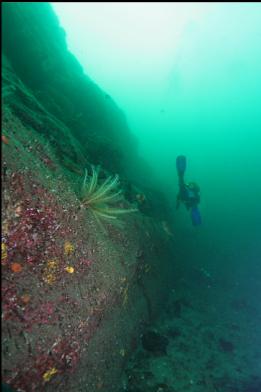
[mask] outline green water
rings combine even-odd
[[[54,3],[53,6],[66,32],[69,49],[77,56],[89,76],[110,94],[125,113],[132,132],[138,136],[140,154],[144,156],[160,177],[171,202],[175,199],[177,184],[175,169],[175,157],[181,153],[186,155],[188,160],[187,179],[197,181],[201,188],[203,224],[199,240],[204,242],[208,260],[220,253],[225,246],[233,248],[234,256],[228,259],[232,269],[240,263],[256,264],[260,248],[259,244],[261,208],[261,190],[260,171],[261,167],[260,146],[261,116],[260,112],[261,92],[260,66],[261,62],[260,27],[261,8],[259,3],[209,4],[142,3],[74,4]],[[184,211],[177,213],[180,229],[190,230],[190,224]],[[222,265],[224,258],[218,259],[218,266]]]
[[[107,258],[116,263],[116,252],[126,252],[120,259],[124,265],[127,253],[136,270],[142,269],[146,278],[137,281],[143,290],[144,298],[134,290],[126,277],[119,276],[125,301],[129,292],[130,315],[133,310],[133,330],[139,320],[145,329],[157,330],[158,337],[138,341],[132,358],[126,355],[123,343],[133,331],[125,312],[117,314],[103,340],[98,341],[97,347],[90,346],[94,357],[80,364],[85,377],[78,382],[83,391],[89,377],[93,388],[108,388],[101,381],[100,371],[107,383],[118,384],[118,371],[124,364],[123,378],[119,383],[119,392],[260,392],[261,388],[261,205],[261,22],[261,3],[51,3],[64,31],[68,48],[81,64],[88,78],[83,78],[79,66],[66,50],[63,33],[56,29],[56,20],[46,5],[6,4],[4,54],[12,67],[3,71],[7,87],[4,91],[6,118],[4,145],[7,179],[13,179],[12,170],[28,169],[24,156],[29,156],[28,163],[38,173],[51,171],[51,182],[57,182],[57,166],[65,174],[63,187],[68,181],[71,200],[77,199],[71,186],[81,181],[86,164],[102,165],[104,178],[118,171],[121,179],[141,187],[128,191],[140,209],[139,218],[143,223],[135,232],[143,244],[136,247],[131,231],[131,220],[124,234],[131,233],[125,242],[111,238],[113,246],[102,249]],[[195,228],[184,206],[176,210],[177,188],[176,157],[181,154],[187,157],[185,180],[198,182],[201,190],[200,209],[203,224]],[[146,161],[156,175],[158,188],[165,193],[168,203],[162,203],[161,195],[155,188],[147,197],[151,203],[147,209],[135,201],[138,192],[147,192],[149,182],[135,149],[135,139],[130,136],[124,118],[110,99],[124,112],[130,130],[137,140],[139,156]],[[84,288],[97,287],[91,280],[102,274],[101,289],[110,285],[120,271],[106,262],[105,269],[110,275],[103,274],[104,257]],[[163,304],[160,317],[148,326],[151,308],[150,296],[158,299],[169,290],[169,282],[165,282],[166,267],[171,286],[169,302]],[[85,222],[77,227],[74,240],[93,250],[93,245],[84,234]],[[164,232],[163,219],[169,219],[171,234]],[[6,197],[10,205],[17,190],[13,187]],[[16,145],[25,147],[16,159]],[[10,283],[10,268],[5,274],[5,282]],[[113,328],[123,335],[119,346],[117,336]],[[147,307],[149,316],[137,314]],[[6,214],[5,218],[12,227],[13,220]],[[17,41],[23,45],[23,51],[17,50]],[[85,298],[98,295],[94,289]],[[6,350],[6,364],[12,358]],[[34,188],[34,177],[27,179]],[[41,195],[40,202],[50,202]],[[103,362],[103,354],[111,363]],[[97,253],[102,248],[98,240]],[[140,306],[138,296],[145,302]],[[47,23],[41,15],[48,15]],[[68,202],[69,215],[72,202]]]
[[[195,4],[157,3],[61,4],[55,3],[54,7],[66,32],[69,49],[78,57],[87,74],[112,96],[125,113],[131,130],[138,137],[140,154],[147,160],[157,174],[173,208],[175,224],[174,242],[177,252],[175,263],[179,264],[173,286],[179,286],[179,279],[189,279],[192,294],[202,299],[206,306],[217,311],[217,325],[220,317],[233,322],[234,314],[225,307],[234,296],[256,305],[260,313],[261,242],[261,180],[261,113],[260,109],[261,97],[261,5],[257,3],[233,3]],[[186,155],[188,161],[186,179],[197,181],[201,188],[201,210],[203,223],[200,228],[193,228],[185,208],[175,212],[175,201],[177,186],[175,159],[178,154]],[[251,359],[245,363],[246,378],[230,369],[222,358],[219,367],[224,367],[233,381],[221,384],[204,381],[192,390],[223,391],[257,391],[259,387],[253,384],[249,375]],[[216,290],[205,291],[204,283],[193,288],[196,279],[190,271],[203,269],[212,275]],[[260,333],[252,331],[254,341],[246,349],[246,358],[260,342]],[[205,319],[199,315],[199,321],[209,326],[211,317],[207,310]],[[246,326],[242,333],[243,341],[250,334],[250,330]],[[175,381],[173,386],[181,390],[191,390]],[[253,375],[260,376],[260,368],[253,366]],[[145,368],[144,362],[136,360],[136,366]],[[252,322],[259,324],[257,313]],[[160,328],[165,325],[162,320],[156,327]],[[190,314],[195,321],[198,315]],[[238,355],[243,355],[238,345]],[[164,382],[159,388],[167,388]],[[193,356],[189,350],[187,357]]]

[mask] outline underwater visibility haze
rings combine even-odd
[[[261,3],[100,2],[4,3],[2,7],[2,96],[3,106],[2,137],[2,189],[3,381],[15,390],[25,392],[35,391],[180,392],[261,392],[261,44]]]
[[[72,4],[52,3],[67,34],[68,47],[77,56],[87,73],[110,94],[124,112],[132,131],[138,137],[140,154],[145,157],[161,179],[172,200],[177,188],[175,165],[176,155],[184,153],[189,161],[187,170],[189,178],[199,182],[203,191],[202,199],[205,224],[215,226],[218,231],[231,230],[244,226],[255,228],[251,236],[255,236],[260,219],[258,214],[261,185],[257,179],[260,172],[260,139],[261,119],[259,106],[261,91],[259,74],[261,57],[260,38],[260,4],[256,3],[144,3],[111,3]],[[253,187],[249,193],[249,182]],[[245,207],[250,203],[253,208]]]

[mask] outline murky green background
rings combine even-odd
[[[214,262],[228,273],[228,262],[232,272],[239,264],[256,267],[260,260],[260,253],[261,183],[260,179],[261,165],[260,149],[261,145],[261,114],[260,110],[261,94],[260,66],[261,62],[261,6],[257,3],[176,4],[172,3],[117,3],[64,4],[54,3],[53,7],[66,31],[69,48],[78,58],[88,74],[113,97],[125,113],[132,132],[138,135],[140,154],[148,160],[160,177],[171,201],[175,199],[177,184],[175,168],[175,157],[181,153],[186,155],[188,160],[187,179],[197,181],[201,188],[203,225],[198,233],[193,232],[191,241],[196,240],[193,263],[203,258],[205,263]],[[191,230],[189,218],[182,209],[176,214],[177,224],[176,239],[186,242]]]
[[[48,4],[5,4],[3,56],[5,119],[2,142],[5,159],[3,170],[6,183],[5,201],[12,209],[14,197],[26,198],[23,176],[15,189],[16,168],[30,172],[30,167],[52,185],[59,177],[58,167],[66,177],[61,186],[68,186],[68,213],[72,213],[73,202],[87,164],[101,165],[104,177],[117,171],[120,176],[127,201],[138,204],[140,225],[130,219],[119,234],[127,237],[125,243],[111,226],[109,241],[102,249],[98,230],[91,231],[90,240],[81,228],[81,220],[75,219],[74,238],[65,240],[78,241],[92,252],[96,243],[101,262],[89,280],[82,283],[86,291],[97,285],[109,293],[113,282],[129,302],[132,313],[124,308],[106,326],[103,342],[93,340],[79,370],[85,375],[79,382],[80,387],[107,388],[100,380],[100,373],[115,390],[124,359],[123,383],[119,380],[120,391],[136,392],[175,391],[211,392],[256,392],[261,390],[261,333],[261,135],[261,3],[65,3],[51,3],[65,32],[58,28]],[[176,210],[178,183],[175,161],[178,154],[187,156],[185,180],[197,182],[201,189],[202,226],[193,227],[189,214],[183,206]],[[118,331],[126,343],[132,327],[139,321],[143,334],[130,344],[133,355],[130,359],[118,342]],[[147,329],[156,329],[163,348],[157,352],[153,336],[144,346],[144,339]],[[8,210],[4,209],[5,230],[8,239],[12,232],[14,222]],[[119,288],[115,278],[120,277],[122,267],[135,265],[135,271],[121,278]],[[151,304],[156,300],[161,311],[158,318],[153,321]],[[35,178],[28,176],[28,192],[31,198],[30,189],[35,187]],[[6,344],[6,368],[13,366]],[[38,385],[39,379],[35,372],[34,381],[27,379],[27,384]],[[24,253],[24,240],[22,236],[17,253]],[[87,78],[82,77],[81,68],[69,51],[75,56],[84,69]],[[138,291],[128,283],[136,276]],[[10,270],[6,270],[4,279],[9,285]],[[41,196],[38,202],[50,204],[49,199]],[[7,293],[5,303],[15,306]],[[17,283],[20,291],[27,278]],[[97,290],[90,293],[101,301]],[[26,225],[29,237],[32,225]],[[110,367],[103,359],[109,357]],[[153,170],[147,169],[144,159]],[[147,306],[149,322],[144,310]],[[61,230],[66,219],[61,219]],[[76,318],[82,313],[75,311]],[[114,360],[118,354],[118,365]],[[115,336],[116,344],[110,337]]]

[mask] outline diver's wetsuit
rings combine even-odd
[[[200,190],[196,183],[190,182],[192,183],[186,184],[184,181],[184,176],[186,169],[186,157],[183,155],[179,155],[176,159],[176,165],[179,181],[179,192],[177,196],[176,205],[177,209],[182,201],[186,207],[190,212],[191,219],[193,226],[198,226],[202,223],[201,219],[201,215],[199,210],[198,205],[200,201],[200,196],[199,194]]]
[[[184,179],[184,173],[178,173],[179,179],[179,192],[177,196],[177,203],[176,208],[178,208],[180,204],[180,202],[183,202],[188,210],[193,207],[196,207],[200,202],[200,198],[199,193],[200,192],[195,189],[190,189],[189,185],[185,184]]]

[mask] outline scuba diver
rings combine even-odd
[[[198,207],[199,202],[200,204],[200,188],[195,182],[191,182],[187,184],[184,181],[184,176],[186,168],[186,156],[181,155],[176,158],[176,165],[179,181],[179,192],[177,196],[177,200],[176,209],[178,209],[181,201],[183,202],[188,210],[190,210],[191,219],[194,226],[197,226],[201,224],[201,216]]]

